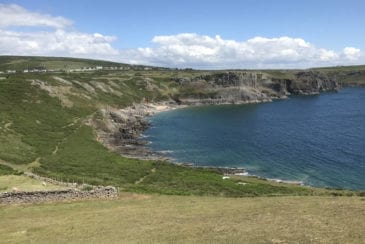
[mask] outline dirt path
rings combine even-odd
[[[137,184],[139,184],[143,182],[145,179],[146,178],[150,175],[156,172],[156,168],[152,168],[150,173],[142,177],[134,183]]]
[[[10,123],[6,123],[4,126],[4,129],[8,131],[12,130],[8,128],[10,128],[10,126],[14,123],[12,122],[8,122]]]
[[[1,159],[0,160],[0,164],[11,168],[15,170],[19,170],[23,171],[24,169],[24,165],[16,165],[5,161]]]

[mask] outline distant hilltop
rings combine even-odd
[[[103,70],[169,70],[168,68],[164,68],[151,66],[140,65],[136,65],[114,62],[98,60],[76,58],[58,57],[49,57],[27,56],[0,56],[0,74],[24,73],[28,73],[55,72],[83,72]]]
[[[238,71],[245,71],[251,73],[253,72],[259,75],[262,73],[267,74],[271,77],[280,79],[285,78],[292,78],[297,72],[306,71],[320,72],[322,74],[332,79],[341,85],[350,86],[350,85],[361,86],[365,86],[365,65],[347,66],[324,67],[305,69],[266,69],[262,70],[244,69],[210,70],[194,70],[190,68],[184,68],[182,69],[130,64],[107,61],[99,60],[78,58],[60,57],[23,56],[0,56],[0,75],[8,75],[16,73],[60,73],[64,72],[68,73],[77,72],[120,71],[180,71],[181,77],[179,78],[184,78],[189,72],[197,73],[202,72],[207,73]]]

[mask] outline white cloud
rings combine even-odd
[[[71,26],[72,22],[62,17],[55,17],[48,15],[41,14],[29,11],[17,5],[10,5],[0,4],[0,55],[34,55],[57,56],[64,56],[85,57],[107,59],[112,59],[119,54],[119,50],[113,48],[111,44],[116,38],[113,36],[106,36],[98,33],[92,34],[73,31],[68,31],[65,27]],[[7,27],[18,26],[51,27],[52,29],[48,31],[13,31]]]
[[[360,49],[350,48],[345,48],[343,54],[322,48],[318,48],[312,44],[300,38],[283,37],[275,38],[256,37],[245,41],[227,40],[223,39],[219,36],[212,37],[193,33],[182,33],[182,34],[163,36],[156,36],[151,40],[158,47],[150,48],[142,48],[126,50],[122,52],[124,57],[123,61],[127,62],[148,64],[166,66],[206,68],[290,68],[320,66],[344,64],[344,60],[340,57],[345,56],[348,60],[355,61],[361,58]]]
[[[183,33],[174,35],[154,36],[151,47],[144,47],[119,50],[113,47],[112,43],[117,38],[97,33],[93,34],[80,32],[72,30],[72,21],[62,17],[56,17],[27,10],[20,6],[12,4],[0,4],[0,55],[33,55],[56,56],[68,56],[103,59],[138,64],[145,64],[170,67],[187,67],[212,69],[221,68],[298,68],[365,63],[365,57],[362,51],[353,47],[346,47],[340,52],[318,47],[300,38],[282,37],[274,38],[256,37],[244,41],[230,40],[224,39],[218,35],[214,36],[201,35],[194,33]],[[30,31],[15,31],[13,27],[19,26],[48,27],[47,31],[40,31],[37,27]]]
[[[343,50],[343,54],[345,58],[351,61],[355,61],[359,59],[361,56],[361,50],[353,47],[345,47]]]
[[[115,38],[111,36],[104,36],[100,34],[90,34],[75,32],[67,32],[63,30],[57,30],[53,32],[37,32],[33,33],[17,32],[4,30],[0,30],[0,54],[17,55],[39,55],[70,56],[101,57],[108,57],[112,55],[118,55],[119,51],[115,49],[111,46],[110,42],[114,40]]]
[[[57,28],[64,28],[71,25],[72,21],[62,17],[53,17],[49,15],[29,11],[18,5],[12,4],[0,4],[0,27],[17,26],[43,26]]]

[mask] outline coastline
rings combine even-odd
[[[162,152],[154,151],[147,147],[149,141],[143,137],[143,132],[151,125],[148,118],[159,113],[188,107],[209,105],[242,104],[247,104],[269,102],[278,99],[287,99],[287,96],[282,98],[259,100],[241,101],[234,103],[203,103],[179,104],[173,101],[168,101],[156,103],[146,103],[134,104],[123,109],[118,109],[110,108],[101,110],[104,117],[107,118],[108,130],[100,130],[94,120],[87,122],[92,125],[96,130],[97,134],[97,140],[109,149],[119,154],[124,157],[145,160],[155,160],[164,161],[185,167],[201,168],[213,170],[218,172],[222,175],[224,179],[235,176],[242,177],[252,177],[273,182],[305,186],[305,184],[301,181],[264,178],[260,176],[251,174],[244,167],[230,167],[208,166],[201,166],[188,162],[174,162],[173,158],[167,156]]]
[[[161,112],[187,107],[186,105],[179,105],[170,101],[166,102],[154,103],[139,103],[122,109],[110,108],[104,108],[99,111],[100,118],[93,118],[88,120],[87,124],[93,127],[96,132],[96,140],[102,144],[110,150],[115,152],[125,157],[146,160],[170,160],[170,158],[166,157],[163,153],[155,152],[146,147],[148,141],[143,138],[143,133],[150,125],[147,118]]]
[[[232,104],[246,104],[268,102],[275,100],[289,98],[285,96],[280,97],[273,97],[269,99],[236,101],[232,102],[219,102],[217,101],[210,103],[205,100],[183,101],[179,102],[172,100],[163,101],[154,103],[139,103],[122,109],[110,108],[100,109],[102,119],[104,123],[100,125],[97,121],[91,121],[90,123],[96,131],[98,141],[108,148],[124,157],[146,160],[160,160],[186,167],[207,168],[217,171],[224,175],[237,175],[255,177],[278,183],[285,183],[310,186],[299,180],[290,180],[265,178],[257,175],[251,174],[244,168],[224,167],[208,167],[195,165],[189,162],[179,162],[168,156],[163,152],[153,151],[147,146],[148,140],[143,136],[143,132],[151,125],[148,118],[159,113],[187,107]],[[313,93],[301,95],[315,95]]]
[[[287,95],[279,98],[270,98],[250,100],[232,101],[233,102],[213,100],[215,101],[190,100],[179,103],[172,100],[153,103],[142,103],[134,104],[123,109],[111,108],[104,108],[99,111],[101,119],[90,119],[86,122],[96,130],[96,140],[101,143],[109,149],[125,157],[146,160],[163,160],[172,161],[171,157],[166,157],[165,153],[153,151],[145,146],[150,142],[144,138],[143,133],[151,124],[148,120],[148,118],[159,113],[183,108],[199,106],[226,105],[233,104],[237,105],[246,104],[253,104],[269,102],[279,99],[288,99]],[[189,165],[192,163],[187,163],[184,165]]]

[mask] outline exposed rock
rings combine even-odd
[[[175,101],[182,104],[209,104],[232,103],[241,103],[262,102],[271,101],[272,99],[285,98],[291,94],[302,94],[307,95],[312,94],[316,94],[323,91],[330,91],[338,89],[338,85],[335,80],[331,79],[324,74],[316,71],[305,71],[294,74],[292,79],[284,78],[275,78],[256,72],[246,72],[238,71],[236,72],[224,72],[190,78],[178,78],[174,79],[183,89],[192,91],[193,92],[179,94],[175,96]]]
[[[124,109],[108,108],[101,109],[99,118],[94,118],[88,122],[96,129],[98,142],[99,141],[108,148],[125,156],[136,158],[149,159],[165,159],[164,155],[156,152],[152,152],[145,146],[148,142],[141,136],[143,131],[147,129],[149,123],[146,117],[152,115],[157,112],[172,108],[178,106],[175,104],[169,105],[169,102],[161,104],[138,104]]]
[[[316,94],[323,91],[336,91],[339,87],[336,81],[330,79],[325,75],[319,72],[311,71],[307,72],[298,72],[296,75],[297,80],[289,80],[285,83],[287,83],[287,90],[292,94],[301,94],[305,95]]]
[[[66,107],[71,107],[73,106],[73,102],[69,99],[68,95],[72,95],[71,86],[53,86],[49,84],[45,81],[39,80],[31,80],[31,84],[35,86],[37,86],[41,89],[46,91],[49,95],[53,97],[57,97],[61,102],[62,105]]]

